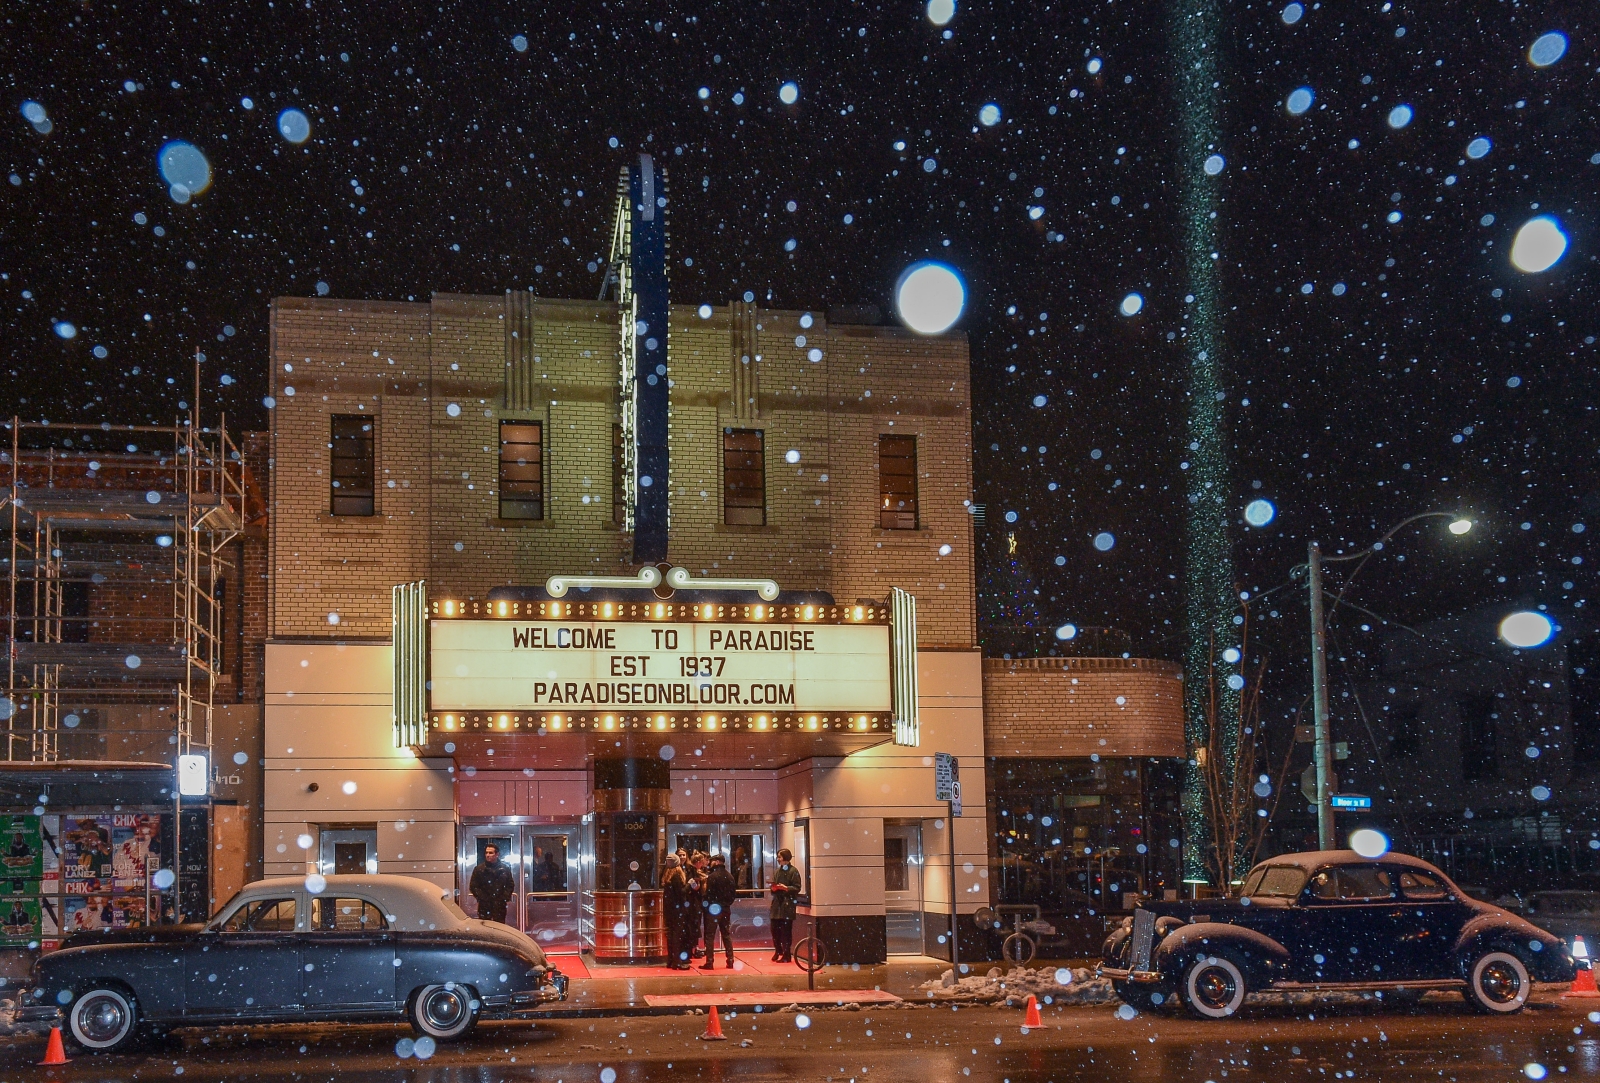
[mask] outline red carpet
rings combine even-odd
[[[731,971],[726,967],[724,956],[718,955],[716,969],[708,971],[700,969],[701,960],[696,960],[693,969],[688,971],[674,970],[663,965],[649,966],[598,963],[577,954],[549,954],[550,960],[561,972],[574,979],[616,979],[627,980],[650,977],[679,978],[721,978],[763,975],[805,975],[794,963],[772,963],[770,949],[735,952],[735,966]]]
[[[645,1002],[652,1007],[752,1007],[756,1006],[780,1008],[790,1004],[809,1005],[831,1005],[845,1003],[878,1004],[898,1003],[902,998],[880,990],[866,990],[734,992],[646,995]]]

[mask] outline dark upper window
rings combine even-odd
[[[892,435],[880,435],[879,440],[880,509],[880,526],[884,529],[918,529],[916,440],[914,436]]]
[[[499,484],[499,516],[504,519],[543,519],[543,495],[542,423],[526,421],[501,421],[500,426]]]
[[[1491,694],[1466,698],[1457,703],[1460,722],[1460,743],[1463,779],[1469,782],[1498,778],[1497,722],[1499,718],[1496,697]]]
[[[374,436],[375,418],[364,415],[335,415],[331,417],[330,450],[330,509],[333,515],[369,516],[374,515],[375,441]]]
[[[1418,748],[1420,727],[1419,723],[1420,705],[1415,703],[1394,704],[1389,711],[1390,753],[1396,756],[1408,756],[1414,754]]]
[[[740,430],[724,429],[723,439],[724,473],[724,523],[735,525],[765,525],[764,452],[764,434],[759,430]]]
[[[1573,736],[1573,758],[1578,763],[1590,763],[1600,760],[1600,641],[1593,635],[1578,638],[1570,643],[1568,651],[1570,705]]]

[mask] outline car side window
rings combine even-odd
[[[1330,900],[1339,898],[1338,883],[1336,872],[1332,870],[1325,870],[1313,875],[1306,890],[1314,897],[1321,900]]]
[[[296,903],[294,899],[273,899],[243,905],[233,912],[219,928],[224,932],[293,932],[295,928]]]
[[[1338,898],[1351,901],[1392,898],[1395,894],[1393,882],[1389,872],[1378,867],[1342,867],[1338,871]]]
[[[1424,900],[1441,900],[1448,897],[1447,889],[1439,879],[1427,873],[1413,870],[1405,870],[1400,873],[1400,886],[1407,899]]]
[[[351,932],[369,932],[386,930],[387,923],[380,909],[370,902],[357,898],[339,898],[319,897],[313,900],[313,929],[320,931]]]

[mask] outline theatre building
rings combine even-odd
[[[279,297],[271,310],[271,501],[265,692],[264,867],[266,874],[370,870],[423,876],[461,891],[492,841],[518,877],[508,919],[556,950],[593,950],[598,958],[658,958],[660,854],[679,847],[725,854],[741,891],[733,919],[736,941],[762,946],[777,849],[793,849],[805,883],[800,927],[826,943],[831,962],[873,962],[893,953],[947,954],[952,894],[963,918],[962,951],[983,950],[969,915],[992,901],[984,691],[1005,675],[986,671],[976,637],[968,353],[965,338],[830,321],[824,312],[668,301],[662,183],[644,158],[619,186],[613,286],[602,301],[549,299],[523,290],[485,296],[434,294],[425,304]],[[964,802],[955,819],[936,779],[936,754],[955,756]]]

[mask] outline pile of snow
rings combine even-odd
[[[984,974],[973,973],[958,979],[952,970],[945,970],[940,978],[922,983],[918,988],[927,997],[924,1002],[982,1004],[1020,1008],[1025,1006],[1029,995],[1035,996],[1041,1006],[1120,1004],[1109,979],[1098,977],[1088,968],[1047,967],[1032,969],[1018,966],[1005,973],[996,966]],[[1257,991],[1249,996],[1250,1003],[1311,1007],[1361,1003],[1385,999],[1373,993],[1338,990]],[[1178,1008],[1175,998],[1169,1007]]]
[[[1078,1005],[1111,1003],[1117,1001],[1109,979],[1098,977],[1088,968],[1031,968],[1016,966],[1006,973],[996,966],[983,975],[973,974],[958,979],[952,970],[945,970],[940,979],[925,982],[919,987],[930,1001],[941,1003],[981,1003],[1022,1008],[1031,994],[1042,1005]]]

